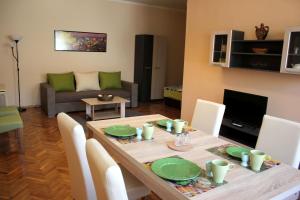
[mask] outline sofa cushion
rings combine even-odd
[[[82,73],[75,72],[74,75],[75,75],[76,85],[76,89],[77,93],[79,91],[98,90],[100,90],[99,83],[99,79],[98,72],[94,72]]]
[[[82,100],[80,99],[87,98],[96,98],[98,94],[111,94],[115,96],[119,96],[125,98],[130,98],[130,92],[123,89],[107,89],[103,90],[92,90],[88,91],[72,92],[57,92],[55,97],[56,103],[76,102],[78,102]]]
[[[56,74],[52,74],[48,73],[47,76],[48,81],[51,86],[53,87],[56,92],[65,91],[75,91],[74,75],[73,72],[69,72],[71,73]]]
[[[120,89],[122,87],[121,84],[121,72],[99,72],[99,76],[100,84],[101,89]]]

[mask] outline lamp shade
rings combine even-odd
[[[16,41],[20,41],[22,38],[22,36],[18,35],[12,35],[10,36],[11,40]]]

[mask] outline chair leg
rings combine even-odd
[[[20,152],[23,154],[24,152],[23,137],[23,129],[21,128],[16,130],[16,135],[18,142]]]
[[[95,137],[94,136],[93,130],[92,132],[90,129],[87,129],[87,131],[85,131],[86,137],[88,139]]]

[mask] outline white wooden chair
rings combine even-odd
[[[299,164],[300,160],[300,123],[295,122],[271,116],[265,115],[263,119],[262,127],[261,127],[256,146],[256,148],[263,151],[268,154],[273,158],[281,161],[298,169]]]
[[[96,189],[97,199],[100,200],[129,200],[138,199],[149,194],[149,190],[140,182],[127,171],[123,167],[122,171],[116,162],[112,158],[98,141],[94,139],[89,139],[86,144],[86,149],[87,157]]]
[[[195,107],[191,124],[192,127],[199,130],[212,135],[216,137],[218,137],[225,109],[225,105],[199,99],[198,99],[196,103]]]
[[[297,169],[298,169],[300,160],[300,123],[295,122],[267,115],[265,115],[263,119],[262,127],[261,127],[256,146],[255,148],[263,151],[274,159],[279,160]],[[284,199],[286,200],[295,200],[299,199],[299,192],[298,192]]]
[[[71,187],[73,198],[77,200],[96,200],[96,194],[94,186],[86,155],[86,151],[85,149],[86,143],[86,139],[84,131],[81,125],[64,113],[60,113],[57,117],[59,129],[62,136],[66,152],[71,181]]]

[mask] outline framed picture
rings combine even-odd
[[[71,31],[55,30],[54,32],[55,50],[58,51],[70,51],[91,52],[106,52],[107,40],[107,34],[105,33],[99,33],[83,32]]]

